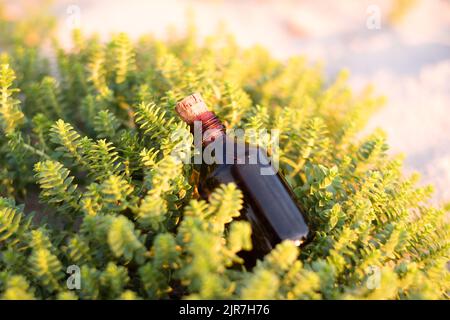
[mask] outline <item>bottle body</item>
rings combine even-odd
[[[252,235],[253,249],[250,255],[244,253],[246,259],[251,264],[272,250],[274,246],[284,240],[290,240],[299,245],[307,238],[308,228],[302,211],[294,200],[294,196],[283,177],[273,168],[264,149],[229,137],[225,134],[222,139],[218,139],[213,142],[216,150],[222,149],[221,158],[212,165],[202,165],[200,176],[199,192],[203,198],[207,198],[212,191],[221,184],[233,182],[240,188],[244,196],[244,206],[241,217],[250,222],[252,229]]]
[[[249,252],[241,252],[240,255],[244,258],[246,265],[250,267],[282,241],[291,240],[298,246],[305,240],[308,234],[308,228],[302,211],[296,202],[293,194],[285,180],[273,167],[265,150],[229,136],[226,133],[225,127],[213,112],[209,111],[200,94],[195,93],[176,103],[176,111],[185,122],[190,125],[194,135],[194,141],[196,146],[203,149],[201,153],[202,159],[199,188],[199,193],[203,198],[208,199],[210,194],[221,184],[234,183],[240,188],[244,196],[244,207],[240,218],[250,222],[252,229],[252,236],[253,250]]]

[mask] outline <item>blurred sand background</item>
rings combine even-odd
[[[193,14],[201,36],[213,33],[220,23],[224,23],[240,44],[247,46],[258,43],[270,49],[275,56],[282,58],[300,54],[305,55],[312,61],[320,61],[324,63],[327,78],[332,79],[341,68],[348,68],[351,74],[350,83],[357,91],[369,83],[374,84],[376,91],[388,97],[387,105],[377,113],[368,126],[367,132],[381,126],[387,133],[392,153],[406,153],[405,172],[419,171],[422,175],[422,183],[434,183],[436,191],[433,201],[437,204],[450,199],[450,0],[310,0],[228,0],[189,0],[126,0],[58,0],[52,6],[52,11],[58,18],[58,35],[62,43],[70,44],[71,20],[75,9],[79,11],[79,27],[88,33],[95,32],[106,38],[112,33],[123,31],[135,37],[148,32],[161,37],[167,35],[167,25],[172,25],[181,31],[186,24],[186,13],[189,9]],[[366,12],[370,5],[376,5],[381,17],[379,29],[369,29],[365,24],[371,13]],[[37,2],[33,0],[6,1],[12,11],[20,12],[23,3]]]

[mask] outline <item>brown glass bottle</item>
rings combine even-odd
[[[199,193],[206,200],[213,190],[221,184],[233,182],[242,190],[244,197],[244,205],[242,217],[250,222],[252,227],[252,234],[253,250],[249,253],[241,253],[248,265],[253,265],[257,259],[265,255],[277,244],[284,240],[293,240],[298,246],[306,239],[308,232],[308,227],[301,209],[295,201],[293,193],[282,176],[276,171],[270,162],[265,150],[257,146],[249,144],[227,135],[224,127],[216,115],[208,110],[199,94],[194,94],[177,103],[177,111],[183,120],[192,126],[199,124],[202,135],[202,141],[203,151],[212,150],[214,161],[201,165]]]

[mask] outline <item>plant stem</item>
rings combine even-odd
[[[37,149],[30,145],[26,143],[23,143],[23,147],[27,150],[30,151],[35,154],[46,159],[50,160],[52,158],[42,151]]]

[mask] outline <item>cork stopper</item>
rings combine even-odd
[[[180,101],[176,105],[176,111],[179,115],[186,123],[190,125],[200,117],[203,113],[208,112],[207,106],[199,93],[195,93],[188,96]]]

